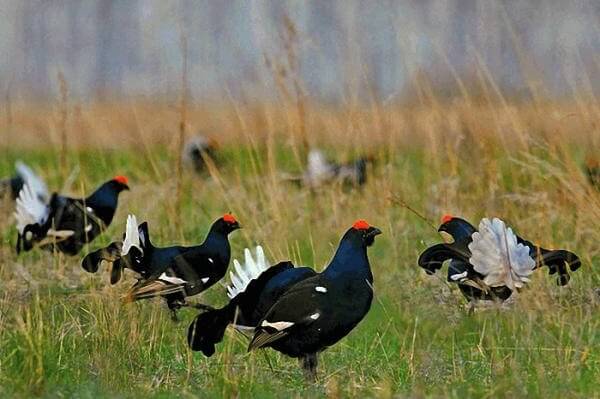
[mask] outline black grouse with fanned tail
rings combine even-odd
[[[36,192],[36,188],[28,183],[24,185],[17,199],[15,214],[18,232],[17,252],[28,251],[35,247],[40,247],[49,251],[57,250],[68,255],[77,255],[84,246],[92,241],[106,229],[112,221],[118,205],[119,194],[124,190],[129,190],[127,179],[123,176],[118,176],[99,187],[96,191],[86,198],[71,198],[55,193],[51,197],[47,202]]]
[[[111,283],[114,284],[119,281],[125,268],[132,269],[138,276],[138,282],[131,288],[126,297],[126,302],[156,297],[164,297],[175,319],[177,310],[183,306],[191,306],[186,301],[187,297],[197,295],[210,287],[223,278],[228,268],[231,252],[228,235],[241,227],[233,215],[227,214],[213,223],[203,243],[197,246],[186,247],[184,246],[156,247],[151,242],[147,223],[143,223],[138,226],[135,216],[129,215],[123,242],[115,242],[106,247],[89,254],[83,259],[82,267],[92,273],[97,271],[102,261],[112,263]],[[206,308],[199,304],[194,306]]]
[[[345,234],[329,266],[320,274],[309,268],[295,268],[290,262],[284,262],[270,268],[240,288],[230,289],[230,296],[234,294],[230,303],[221,309],[199,315],[188,331],[188,341],[193,350],[201,350],[209,356],[214,352],[214,344],[221,341],[226,324],[234,322],[237,327],[254,329],[254,334],[248,350],[269,347],[294,358],[299,358],[307,377],[313,381],[316,377],[318,354],[350,333],[369,311],[373,297],[373,279],[366,248],[373,244],[375,236],[382,232],[360,219]]]
[[[547,267],[551,275],[557,274],[557,284],[566,285],[570,279],[570,273],[578,269],[581,265],[580,259],[573,253],[565,250],[548,250],[523,239],[517,235],[499,219],[482,219],[478,230],[466,220],[448,215],[443,218],[438,231],[447,233],[454,239],[452,243],[435,244],[424,251],[419,258],[418,263],[429,274],[433,274],[442,267],[445,262],[449,260],[447,281],[457,284],[463,294],[469,301],[486,300],[496,300],[503,301],[509,298],[515,290],[522,288],[529,280],[529,276],[536,268]]]

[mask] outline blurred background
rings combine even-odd
[[[0,0],[0,88],[7,99],[43,100],[58,97],[60,90],[59,72],[65,76],[70,98],[80,100],[110,97],[152,96],[164,98],[180,94],[184,60],[187,56],[187,88],[195,100],[233,98],[272,99],[278,84],[273,72],[294,80],[303,94],[327,102],[363,101],[367,100],[394,101],[413,97],[419,90],[414,83],[426,78],[440,96],[454,96],[466,91],[477,92],[481,82],[492,84],[504,94],[521,98],[535,96],[562,98],[578,92],[597,93],[600,80],[600,2],[593,0],[545,0],[473,1],[468,0],[390,1],[369,2],[354,0],[306,1],[109,0],[93,1],[68,0]]]

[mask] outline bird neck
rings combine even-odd
[[[118,191],[111,187],[109,183],[105,183],[89,196],[85,200],[85,206],[92,208],[96,214],[106,225],[110,224],[114,215],[118,202]]]
[[[366,247],[351,240],[342,240],[331,262],[323,273],[329,277],[334,277],[338,278],[342,276],[364,280],[365,279],[372,283],[373,278],[367,254]]]
[[[230,246],[227,234],[219,231],[211,230],[208,234],[203,244],[202,245],[216,254],[224,262],[228,263],[230,255]]]
[[[457,223],[453,228],[448,231],[453,238],[456,242],[466,240],[470,240],[473,234],[477,231],[475,227],[466,222],[462,223]]]

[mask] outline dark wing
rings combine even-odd
[[[166,262],[153,269],[149,277],[139,282],[129,291],[127,298],[131,301],[176,293],[182,293],[189,297],[198,294],[211,286],[223,277],[221,271],[212,255],[208,255],[202,246],[192,248],[177,256],[175,256],[171,262]]]
[[[95,273],[97,272],[102,261],[105,261],[109,263],[113,263],[121,257],[122,242],[114,242],[106,247],[97,250],[90,253],[84,257],[82,261],[82,265],[83,269],[90,273]]]
[[[455,242],[449,244],[445,243],[433,245],[425,250],[420,256],[418,260],[418,265],[424,269],[429,275],[433,274],[442,267],[444,262],[451,260],[459,261],[463,263],[469,264],[469,259],[471,255],[465,242]]]
[[[209,357],[213,355],[215,351],[215,345],[222,341],[226,328],[231,322],[242,326],[253,327],[262,317],[254,320],[253,315],[260,299],[268,283],[278,275],[295,268],[291,262],[282,262],[278,264],[270,267],[250,282],[243,292],[238,293],[224,308],[211,310],[201,313],[195,318],[188,329],[188,343],[191,349],[195,351],[202,351],[204,355]]]
[[[58,195],[54,195],[51,200],[50,205],[51,212],[45,224],[41,227],[41,231],[45,232],[46,237],[38,242],[38,246],[47,246],[51,249],[55,244],[61,252],[71,255],[75,255],[82,249],[84,245],[90,242],[100,234],[105,227],[102,221],[96,216],[91,208],[84,206],[83,202],[79,199],[70,198]]]
[[[314,297],[315,287],[319,286],[320,276],[318,275],[302,281],[292,286],[290,289],[283,293],[259,323],[255,330],[255,334],[249,345],[248,351],[264,347],[288,335],[295,330],[304,328],[317,320],[314,315],[320,313],[319,304],[311,298]]]
[[[529,247],[530,249],[530,255],[536,262],[534,269],[540,268],[544,266],[548,267],[550,276],[558,273],[557,280],[557,284],[563,286],[567,284],[570,280],[570,276],[567,265],[571,272],[576,271],[581,265],[581,259],[575,254],[566,250],[549,250],[534,244],[517,236],[518,242]]]

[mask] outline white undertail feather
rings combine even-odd
[[[484,276],[484,283],[491,287],[506,286],[512,290],[520,288],[526,283],[530,281],[528,277],[533,271],[536,263],[529,254],[530,250],[527,246],[517,243],[517,238],[511,228],[506,227],[505,223],[499,219],[495,218],[491,221],[485,217],[479,224],[479,231],[473,234],[472,243],[468,245],[471,252],[470,262],[476,271]]]
[[[140,237],[138,229],[137,220],[135,215],[130,214],[127,219],[125,235],[122,246],[121,255],[124,256],[128,254],[131,248],[135,247],[143,253],[140,243]]]
[[[162,273],[159,277],[158,279],[161,280],[165,281],[169,283],[177,285],[177,284],[182,285],[180,284],[185,284],[188,282],[180,278],[176,277],[167,276],[166,273]]]
[[[39,197],[40,201],[47,202],[49,199],[49,195],[47,187],[44,181],[28,166],[21,161],[16,161],[15,166],[18,175],[23,179],[25,185],[29,185],[34,193]]]
[[[239,294],[245,291],[251,281],[259,277],[269,267],[262,246],[256,246],[255,253],[255,258],[253,258],[251,251],[247,247],[244,251],[245,259],[243,266],[237,259],[233,261],[235,272],[230,271],[231,285],[227,287],[227,293],[229,298],[232,299]]]
[[[49,210],[47,204],[39,198],[37,194],[31,186],[27,182],[23,187],[16,201],[16,209],[14,213],[18,231],[22,234],[26,226],[35,223],[41,224],[45,223],[49,214]]]

